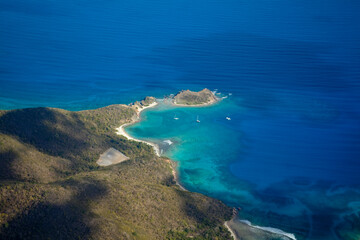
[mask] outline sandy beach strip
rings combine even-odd
[[[241,220],[239,221],[251,227],[262,230],[263,231],[267,232],[284,236],[288,238],[288,239],[297,240],[294,234],[285,232],[279,229],[270,227],[265,227],[254,225],[249,221],[247,220]]]
[[[145,109],[154,107],[159,104],[157,103],[159,102],[154,102],[148,106],[141,108],[137,110],[138,118],[138,119],[132,122],[123,124],[118,128],[116,129],[116,133],[119,135],[124,136],[126,139],[144,143],[149,145],[152,146],[157,156],[160,157],[160,149],[158,145],[154,143],[138,139],[132,137],[126,132],[124,128],[135,123],[140,121],[140,113]],[[176,184],[180,189],[184,191],[189,191],[183,187],[180,183],[178,179],[178,175],[176,169],[176,164],[178,163],[173,162],[169,159],[165,160],[168,162],[172,170],[172,174],[176,183]]]
[[[254,231],[250,229],[252,229],[257,230],[263,232],[260,234],[274,234],[283,239],[293,240],[297,240],[294,234],[285,232],[279,229],[270,227],[265,227],[254,225],[249,221],[247,220],[236,219],[238,215],[238,211],[234,208],[233,213],[231,220],[225,222],[224,225],[229,231],[230,232],[232,237],[236,240],[242,239],[243,236],[240,236],[239,233],[245,234],[244,233],[239,227],[244,226],[246,226],[246,231]]]
[[[227,220],[224,224],[225,227],[227,228],[231,235],[234,240],[238,240],[238,239],[232,229],[229,227],[228,222]]]
[[[140,114],[143,110],[157,106],[160,103],[155,102],[145,107],[140,108],[136,109],[138,118],[130,123],[126,123],[122,125],[116,129],[116,133],[125,137],[126,139],[144,143],[152,146],[157,156],[160,157],[160,149],[158,145],[154,143],[134,138],[127,134],[124,128],[137,122],[141,121]],[[240,220],[240,222],[249,226],[250,227],[264,231],[281,235],[293,240],[296,240],[294,234],[284,232],[282,230],[269,227],[264,227],[253,225],[247,220]],[[189,191],[181,185],[178,179],[178,174],[176,170],[177,163],[169,159],[165,159],[166,162],[168,162],[171,168],[173,176],[177,186],[184,191]],[[170,103],[174,106],[179,107],[204,107],[215,104],[221,101],[224,98],[217,98],[217,99],[204,104],[194,105],[176,104],[176,102]],[[228,230],[234,240],[238,240],[237,235],[234,230],[230,227],[229,222],[234,221],[237,214],[235,208],[234,214],[231,220],[225,222],[224,225]]]
[[[119,135],[123,136],[129,140],[131,140],[144,143],[149,145],[152,146],[157,156],[160,156],[160,150],[158,145],[154,143],[134,138],[127,134],[124,128],[137,122],[140,121],[140,114],[143,110],[154,107],[159,104],[157,103],[159,102],[155,102],[147,106],[143,107],[137,110],[138,118],[138,119],[132,122],[123,124],[118,128],[116,129],[116,133]]]
[[[124,128],[137,122],[141,120],[140,117],[140,113],[144,110],[148,108],[154,107],[159,104],[157,103],[159,102],[155,102],[147,106],[137,110],[138,118],[138,119],[132,122],[123,124],[118,128],[116,129],[116,133],[122,136],[123,136],[129,140],[131,140],[144,143],[149,145],[152,146],[155,151],[156,155],[160,157],[160,150],[158,145],[157,144],[134,138],[127,134]],[[176,170],[176,163],[169,159],[166,159],[166,160],[171,168],[174,179],[176,184],[180,189],[184,191],[189,191],[181,185],[178,178],[178,174]],[[184,105],[172,103],[172,105],[180,107],[203,107],[211,105],[221,101],[222,100],[218,98],[216,101],[213,101],[208,103],[197,105]],[[224,224],[224,225],[229,231],[234,240],[238,240],[235,233],[233,231],[229,226],[227,220]]]

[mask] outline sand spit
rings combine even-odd
[[[147,106],[141,107],[142,108],[137,108],[137,112],[138,118],[135,120],[129,123],[126,123],[122,125],[118,128],[115,130],[117,130],[116,133],[123,136],[129,140],[131,140],[144,143],[149,145],[153,147],[157,156],[160,156],[160,150],[158,145],[154,143],[149,142],[142,140],[136,139],[127,134],[125,130],[124,129],[125,127],[133,124],[139,121],[140,121],[140,114],[143,110],[154,107],[159,104],[157,103],[159,102],[153,102],[153,103]]]

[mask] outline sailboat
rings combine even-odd
[[[174,118],[174,120],[178,120],[180,118],[176,117],[176,115],[175,113]]]
[[[199,116],[197,116],[197,118],[196,122],[200,123]]]
[[[226,117],[227,120],[231,120],[231,118],[230,117]]]

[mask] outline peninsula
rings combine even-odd
[[[184,191],[176,184],[168,159],[157,156],[151,147],[144,143],[130,140],[115,133],[117,127],[138,120],[140,111],[155,104],[154,98],[147,98],[143,101],[129,105],[113,105],[99,109],[74,112],[52,108],[35,108],[4,111],[0,111],[0,239],[191,239],[231,239],[230,233],[223,224],[232,217],[232,209],[218,200],[196,193]],[[116,159],[115,164],[108,166],[111,159]],[[98,159],[105,166],[98,166]]]
[[[143,100],[127,105],[112,105],[98,109],[74,112],[53,108],[36,108],[0,111],[0,239],[7,239],[184,239],[247,239],[243,233],[247,233],[251,226],[235,224],[233,218],[233,209],[220,201],[197,193],[187,191],[178,183],[173,163],[170,159],[159,156],[158,148],[155,144],[135,139],[126,134],[122,127],[140,121],[140,111],[157,106],[158,100],[153,97],[147,97]],[[215,103],[217,99],[205,89],[198,93],[183,91],[175,96],[181,102],[186,102],[187,106],[201,106]]]

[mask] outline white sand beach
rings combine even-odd
[[[130,123],[126,123],[122,125],[118,128],[115,130],[117,130],[116,133],[123,136],[129,140],[131,140],[144,143],[149,145],[153,147],[157,156],[160,156],[160,150],[158,145],[154,143],[149,142],[142,140],[136,139],[127,134],[125,130],[124,129],[125,127],[133,124],[139,121],[140,121],[140,114],[143,110],[154,107],[159,104],[157,103],[159,102],[155,102],[147,106],[140,108],[137,109],[138,119]]]
[[[265,237],[273,236],[281,237],[281,239],[293,240],[297,240],[294,234],[285,232],[279,229],[274,228],[270,227],[265,227],[254,225],[249,221],[247,220],[242,220],[237,218],[238,214],[238,212],[234,208],[233,216],[231,220],[225,222],[224,225],[230,232],[234,240],[243,239],[253,239],[254,234],[256,233],[258,237],[262,239]]]
[[[224,224],[225,227],[227,228],[231,235],[234,240],[238,240],[238,239],[232,229],[229,227],[228,222],[227,220]]]
[[[266,232],[274,233],[275,234],[282,235],[290,239],[295,240],[296,240],[296,238],[294,234],[285,232],[279,229],[270,227],[265,227],[254,225],[249,221],[247,220],[241,220],[239,221],[251,227],[262,230]]]

